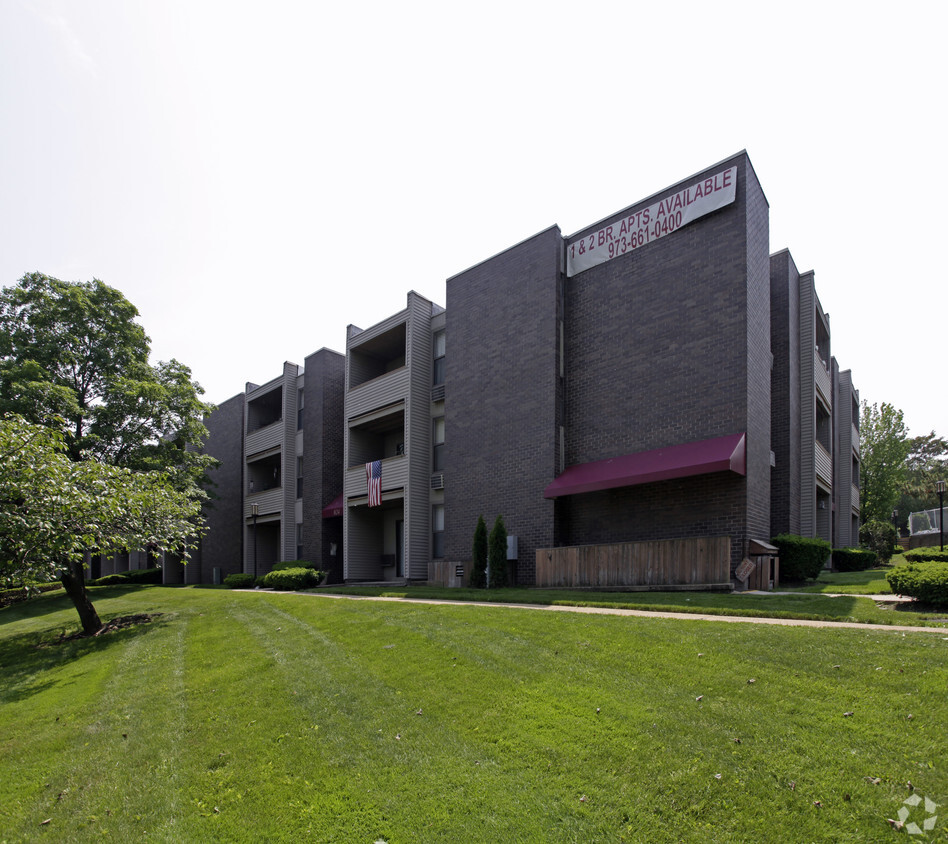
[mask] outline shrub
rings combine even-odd
[[[904,555],[906,562],[928,562],[932,561],[943,562],[948,562],[948,551],[942,551],[937,548],[920,548],[906,552]]]
[[[303,560],[295,560],[291,561],[286,561],[275,563],[272,568],[272,571],[279,571],[298,568],[306,568],[315,570],[319,569],[317,563]]]
[[[286,591],[294,591],[312,588],[318,586],[323,576],[322,572],[316,571],[310,568],[298,567],[272,571],[260,578],[259,583],[263,587]]]
[[[948,563],[939,561],[935,562],[909,563],[895,568],[887,573],[886,577],[893,592],[897,594],[910,596],[923,603],[937,607],[948,607]]]
[[[154,567],[149,569],[131,570],[107,575],[94,580],[90,581],[90,585],[100,586],[105,585],[127,585],[145,583],[154,583],[158,584],[162,583],[162,570],[158,567]]]
[[[894,526],[890,523],[877,520],[870,520],[860,527],[859,536],[860,542],[863,547],[875,552],[880,564],[888,564],[894,551],[898,537]]]
[[[818,538],[810,538],[789,534],[781,534],[771,540],[779,550],[781,580],[798,581],[816,578],[823,568],[826,560],[832,551],[830,543]]]
[[[490,584],[491,588],[502,588],[508,586],[507,541],[507,532],[502,517],[498,515],[489,536],[489,555]]]
[[[247,589],[253,587],[256,579],[253,574],[245,573],[233,573],[226,576],[223,581],[223,585],[232,589]]]
[[[833,549],[833,566],[838,571],[863,571],[873,567],[876,563],[877,557],[875,552],[863,549],[849,548]]]
[[[486,524],[482,515],[478,519],[473,539],[472,554],[473,559],[470,580],[470,586],[474,588],[485,588],[487,584],[486,577],[488,554],[488,541]]]
[[[53,591],[62,588],[62,583],[57,581],[48,583],[34,583],[24,586],[0,590],[0,608],[25,601],[42,593]]]

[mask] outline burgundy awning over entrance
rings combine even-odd
[[[544,491],[544,498],[556,498],[562,496],[610,489],[725,471],[730,471],[742,476],[746,475],[746,434],[741,433],[723,437],[688,443],[571,466],[558,476]]]
[[[329,518],[341,516],[343,515],[344,502],[344,495],[339,495],[329,504],[322,509],[322,518]]]

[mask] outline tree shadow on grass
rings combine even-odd
[[[150,634],[169,622],[173,615],[155,614],[146,622],[123,624],[118,619],[129,618],[120,614],[111,614],[102,618],[107,631],[97,636],[77,636],[56,627],[0,638],[0,668],[4,681],[0,688],[0,705],[20,701],[52,688],[63,681],[53,672],[57,667],[81,661],[84,657],[123,645],[135,638]],[[74,682],[74,676],[66,682]]]
[[[56,612],[69,610],[73,611],[76,627],[78,622],[75,605],[64,591],[41,594],[26,601],[16,603],[0,609],[0,627],[15,622],[38,617]],[[132,590],[148,588],[149,584],[136,584],[104,587],[87,587],[90,598],[94,605],[103,600],[126,595]],[[69,625],[72,626],[72,618]]]

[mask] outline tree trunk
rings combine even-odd
[[[61,575],[61,580],[67,594],[75,605],[81,622],[83,632],[90,635],[97,633],[102,627],[101,621],[86,591],[83,565],[81,561],[71,561],[63,571]]]

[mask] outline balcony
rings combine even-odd
[[[852,484],[851,491],[851,506],[853,511],[859,512],[861,508],[860,495],[860,491],[858,487]]]
[[[399,456],[382,459],[382,479],[381,487],[383,493],[390,490],[406,488],[408,483],[408,458],[406,454]],[[367,482],[365,465],[350,467],[346,472],[345,487],[345,494],[347,498],[367,495]]]
[[[346,398],[346,413],[349,418],[355,417],[385,405],[392,404],[406,397],[409,389],[409,367],[402,367],[395,370],[376,377],[357,386],[350,388]]]
[[[832,408],[832,388],[830,375],[819,356],[815,354],[814,359],[814,381],[818,394],[827,408]]]
[[[859,432],[855,425],[852,425],[851,434],[851,443],[853,451],[856,455],[859,455],[860,451]]]
[[[832,489],[832,459],[826,448],[817,440],[814,444],[815,472],[817,479],[821,481],[830,489]]]

